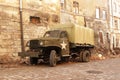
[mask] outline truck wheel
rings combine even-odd
[[[33,64],[37,65],[38,61],[38,58],[34,57],[30,57],[30,64],[32,64],[33,66]]]
[[[51,68],[52,67],[56,66],[57,60],[56,51],[55,50],[51,50],[50,55],[50,59],[49,60]]]
[[[83,53],[83,62],[89,62],[90,60],[90,52],[87,50],[86,49]]]
[[[79,54],[79,60],[77,61],[82,62],[83,60],[83,52],[82,50]]]

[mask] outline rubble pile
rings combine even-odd
[[[18,60],[13,59],[13,57],[8,54],[4,54],[6,55],[0,55],[0,68],[14,68],[18,67]]]
[[[0,55],[0,64],[5,64],[14,62],[12,58],[10,58],[12,57],[8,55],[10,54],[3,54],[5,55]]]
[[[93,51],[92,52],[91,56],[91,60],[103,60],[109,58],[109,54],[110,56],[111,54],[110,50],[105,48],[106,47],[95,47]]]

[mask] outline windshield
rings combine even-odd
[[[45,37],[51,37],[55,38],[59,37],[60,31],[58,30],[54,30],[52,31],[47,31],[44,36]]]

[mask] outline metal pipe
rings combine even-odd
[[[22,12],[22,0],[19,0],[20,5],[19,3],[20,7],[19,5],[20,15],[20,27],[21,39],[21,49],[23,53],[25,51],[24,46],[24,40],[23,29],[23,25]]]

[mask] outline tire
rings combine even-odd
[[[83,62],[83,52],[82,50],[79,54],[79,58],[78,62]]]
[[[87,50],[86,49],[83,53],[83,57],[81,58],[83,58],[83,62],[89,62],[90,60],[90,52]]]
[[[51,50],[50,55],[49,61],[50,63],[51,68],[52,67],[56,66],[57,60],[56,51],[55,50]]]
[[[38,58],[34,57],[30,57],[30,64],[32,64],[33,66],[33,64],[37,65],[38,61]]]

